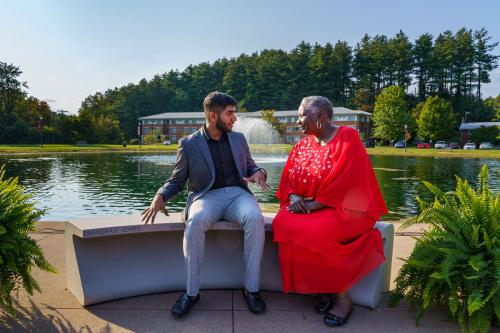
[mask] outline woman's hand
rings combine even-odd
[[[292,212],[294,213],[303,214],[308,213],[322,208],[326,206],[310,198],[304,198],[300,197],[300,199],[298,199],[294,202],[290,204],[291,205],[287,207],[287,210]]]
[[[289,193],[289,197],[290,203],[291,205],[302,199],[303,199],[303,197],[297,194],[291,193],[290,195]]]
[[[308,207],[307,206],[306,201],[304,198],[300,197],[301,198],[296,198],[294,202],[290,204],[287,208],[287,210],[292,212],[295,213],[303,214],[306,213],[310,213],[310,211]]]

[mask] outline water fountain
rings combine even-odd
[[[257,118],[249,117],[239,114],[238,119],[233,128],[234,131],[241,132],[245,135],[246,139],[249,144],[272,144],[281,143],[280,137],[276,130],[267,122],[265,120]]]

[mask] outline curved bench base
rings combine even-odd
[[[66,223],[66,256],[68,288],[83,306],[116,299],[154,293],[185,290],[186,276],[182,246],[184,224],[180,222],[179,214],[174,214],[155,225],[141,225],[139,216],[108,217],[70,222]],[[201,273],[201,289],[237,289],[243,287],[243,234],[238,225],[227,222],[218,222],[207,232],[204,262]],[[389,289],[393,238],[393,224],[377,222],[376,226],[383,235],[386,260],[383,264],[360,281],[350,291],[351,296],[356,304],[374,308]],[[282,291],[277,246],[272,240],[271,223],[273,214],[266,214],[266,239],[262,263],[261,290]]]

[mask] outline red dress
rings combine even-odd
[[[380,232],[372,227],[380,216],[388,212],[365,149],[356,131],[348,127],[340,127],[334,138],[324,146],[319,145],[313,136],[305,137],[294,146],[285,165],[277,195],[280,200],[280,209],[273,222],[274,241],[278,243],[280,264],[284,292],[311,293],[335,293],[345,291],[385,260]],[[297,214],[285,210],[290,203],[288,196],[291,193],[311,198],[327,206],[308,214]]]

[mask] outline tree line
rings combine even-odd
[[[137,137],[137,118],[165,112],[189,112],[202,111],[202,100],[210,91],[217,90],[226,92],[234,96],[239,102],[239,111],[278,110],[297,109],[302,97],[309,95],[322,95],[330,98],[334,105],[373,112],[379,95],[387,87],[396,86],[400,88],[409,113],[431,96],[437,96],[450,104],[455,120],[467,116],[467,121],[489,121],[495,118],[495,109],[492,102],[482,99],[482,87],[490,81],[490,74],[497,66],[498,55],[492,53],[498,43],[492,41],[486,29],[475,31],[462,28],[455,32],[445,31],[436,36],[425,33],[412,42],[404,32],[400,30],[393,38],[382,35],[370,36],[366,34],[354,47],[343,41],[321,45],[302,42],[289,52],[281,50],[269,49],[228,59],[224,58],[189,66],[182,71],[172,70],[141,81],[88,96],[82,103],[77,116],[56,115],[55,136],[60,142],[73,142],[77,140],[99,143],[119,142]],[[20,131],[32,130],[34,114],[51,112],[46,103],[27,96],[24,91],[25,85],[17,80],[20,70],[13,65],[0,63],[0,106],[1,132],[0,142],[15,142],[31,136],[14,135]],[[42,108],[35,112],[35,104]]]

